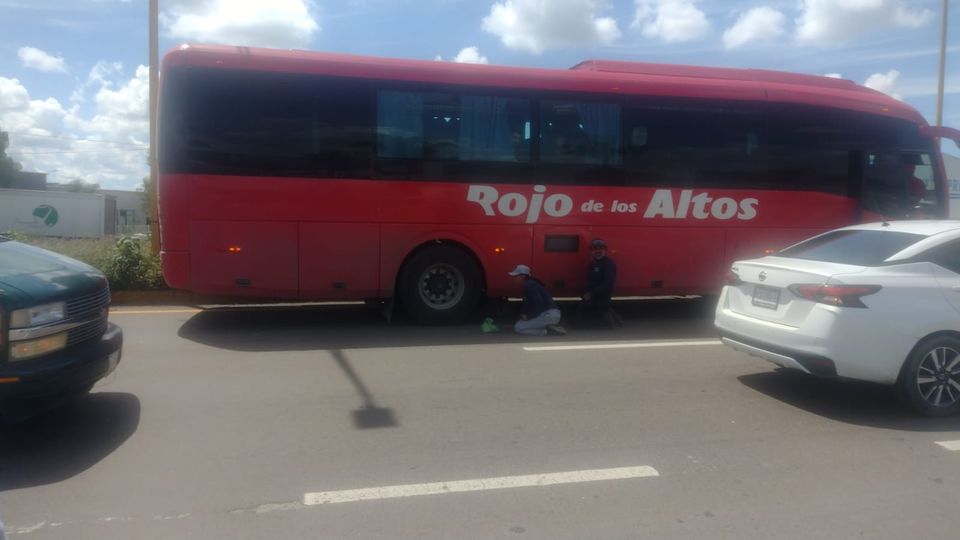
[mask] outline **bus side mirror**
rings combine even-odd
[[[944,138],[950,139],[960,148],[960,130],[943,126],[921,126],[920,129],[921,134],[929,137]]]

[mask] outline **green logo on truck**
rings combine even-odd
[[[48,227],[53,227],[57,224],[59,216],[57,210],[53,207],[49,205],[41,205],[34,209],[32,215],[43,220],[44,224]]]

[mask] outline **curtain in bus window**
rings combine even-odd
[[[590,103],[566,101],[544,100],[541,104],[541,132],[540,161],[547,163],[563,163],[617,166],[621,164],[620,149],[620,106],[616,104]]]
[[[621,113],[619,105],[597,104],[590,104],[578,103],[576,107],[580,122],[579,126],[593,145],[586,157],[590,162],[606,165],[620,165],[621,161],[620,152],[620,138],[621,134],[620,123]]]
[[[377,121],[377,134],[378,156],[388,158],[421,158],[423,154],[423,134],[424,130],[423,97],[418,93],[391,91],[379,91],[378,96]]]
[[[460,102],[456,95],[438,93],[422,94],[423,106],[423,156],[425,160],[434,161],[448,161],[457,160],[460,134],[460,126],[462,121]]]
[[[472,161],[525,162],[529,161],[529,139],[524,137],[523,129],[529,121],[529,104],[526,100],[484,96],[461,96],[461,114],[460,130],[459,159]]]

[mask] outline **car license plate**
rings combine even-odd
[[[754,290],[752,300],[752,304],[755,306],[776,310],[779,302],[780,289],[757,285]]]

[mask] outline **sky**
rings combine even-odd
[[[161,54],[183,43],[213,43],[336,52],[454,62],[466,62],[565,69],[587,58],[780,70],[850,79],[912,104],[932,125],[935,119],[942,0],[159,0]],[[148,0],[0,0],[0,130],[10,133],[8,155],[22,164],[23,170],[45,172],[50,182],[86,181],[111,189],[136,189],[149,174],[148,71]],[[943,125],[960,128],[960,2],[953,1],[948,19],[947,54]],[[944,151],[960,156],[960,148],[944,142]]]

